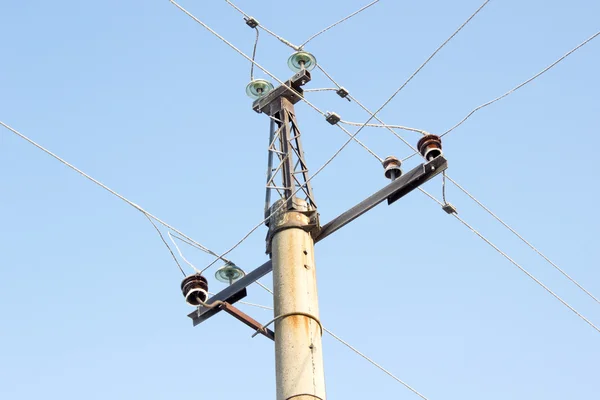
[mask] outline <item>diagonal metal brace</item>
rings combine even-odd
[[[274,341],[274,332],[267,328],[263,328],[263,325],[258,322],[240,310],[229,303],[225,302],[219,308],[231,315],[251,328],[257,332]]]

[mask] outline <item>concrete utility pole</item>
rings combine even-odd
[[[254,109],[269,116],[271,120],[265,211],[270,218],[266,221],[269,231],[267,235],[267,251],[271,256],[273,271],[275,338],[277,400],[299,399],[326,399],[322,349],[322,329],[319,316],[313,237],[319,230],[317,209],[313,196],[293,104],[301,99],[294,91],[302,93],[301,86],[311,80],[307,70],[301,70],[285,84],[255,102]],[[273,193],[279,194],[277,200],[269,205]]]
[[[283,209],[273,216],[270,229],[278,230],[283,224],[288,227],[274,234],[271,240],[273,273],[274,303],[275,317],[280,317],[275,323],[275,343],[277,400],[299,399],[303,400],[326,399],[322,349],[322,330],[320,326],[314,255],[314,241],[305,228],[310,224],[309,217],[298,211]],[[278,206],[280,202],[275,202],[274,207]]]

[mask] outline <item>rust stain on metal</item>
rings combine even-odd
[[[229,314],[253,329],[258,330],[263,326],[261,324],[243,312],[232,305],[226,302],[221,305],[221,308]],[[274,332],[267,328],[259,332],[269,339],[274,340]]]

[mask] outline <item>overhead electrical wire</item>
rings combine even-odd
[[[570,55],[600,35],[600,31],[594,34],[578,45],[566,53],[561,57],[545,68],[530,78],[516,86],[500,96],[477,107],[470,112],[460,121],[448,130],[441,134],[442,137],[448,134],[457,128],[470,118],[473,114],[481,109],[486,107],[500,100],[513,93],[534,80],[545,73],[551,69]]]
[[[475,230],[463,220],[455,213],[452,213],[456,218],[494,248],[520,269],[528,276],[541,286],[573,312],[595,329],[599,329],[585,317],[578,312],[571,306],[518,264],[477,231]],[[501,220],[492,212],[479,201],[470,195],[464,188],[460,187],[464,192],[486,211],[500,222],[516,235],[547,261],[562,273],[566,277],[577,286],[596,301],[598,301],[596,297],[594,296],[581,285],[540,252],[520,235]],[[421,188],[417,188],[422,192],[442,206],[446,203],[444,194],[444,203],[440,202],[427,192]],[[460,186],[444,173],[443,179],[447,179],[454,183],[458,187]],[[374,115],[371,111],[363,107],[368,113]],[[413,145],[407,144],[412,148],[414,149]],[[384,126],[383,121],[379,120]],[[353,101],[357,102],[354,98]]]
[[[537,283],[549,293],[578,316],[595,329],[600,332],[600,330],[590,321],[584,316],[577,311],[530,273],[522,267],[495,245],[464,221],[455,213],[451,214],[476,234],[483,240],[495,249],[528,276]],[[473,197],[465,190],[463,191],[486,211],[491,215],[497,219],[510,230],[549,262],[582,290],[587,294],[597,301],[596,297],[595,297],[581,285],[572,278],[542,254],[520,235],[497,217],[494,213]],[[445,193],[444,196],[444,203],[441,202],[420,187],[418,189],[423,193],[435,201],[442,207],[445,203]],[[444,173],[443,179],[446,178],[457,185],[451,178]],[[369,109],[364,108],[368,113],[372,114]]]
[[[250,80],[253,81],[254,79],[254,62],[256,58],[257,46],[258,46],[259,36],[260,30],[256,27],[255,26],[256,36],[253,48],[251,66],[250,76]]]
[[[459,184],[448,176],[447,179],[472,200],[485,210],[489,214],[499,222],[541,257],[550,264],[564,276],[595,301],[600,303],[600,300],[591,293],[550,259],[534,246],[515,230],[493,212]]]
[[[280,41],[287,46],[297,51],[299,50],[299,47],[293,44],[284,38],[280,36],[268,29],[266,27],[259,23],[258,27],[262,29],[268,34],[274,37]],[[229,0],[225,0],[228,4],[244,16],[244,17],[249,19],[254,17],[252,17],[246,13],[233,3]],[[173,1],[170,2],[174,3]]]
[[[369,123],[372,119],[396,97],[399,92],[403,90],[414,77],[434,58],[436,54],[448,44],[469,22],[492,0],[487,0],[483,2],[483,3],[459,28],[454,31],[452,35],[447,39],[428,57],[414,72],[389,98],[365,123],[365,125]]]
[[[2,121],[0,121],[0,125],[7,129],[22,139],[28,142],[68,167],[123,201],[134,208],[141,212],[147,217],[152,219],[167,228],[177,233],[196,245],[199,249],[228,263],[230,260],[220,256],[216,253],[199,243],[176,228],[150,213],[138,205],[96,179],[39,144]]]
[[[316,88],[312,89],[304,89],[303,91],[304,93],[309,92],[315,92],[332,91],[336,91],[339,89],[333,88]]]
[[[200,272],[192,263],[187,260],[181,251],[179,247],[173,238],[173,237],[169,231],[168,234],[168,235],[171,241],[175,247],[177,251],[180,256],[184,261],[187,264],[195,271],[199,273]]]
[[[317,37],[338,25],[353,17],[374,5],[381,0],[375,0],[356,11],[336,22],[316,33],[310,37],[304,42],[299,46],[299,49],[303,49],[305,45]]]
[[[380,108],[373,113],[353,97],[348,96],[362,108],[370,114],[369,118],[359,129],[357,133],[370,123],[371,119],[376,119],[386,128],[407,145],[417,152],[417,149],[409,143],[392,129],[381,121],[377,116],[381,110],[387,106],[397,95],[401,91],[405,88],[412,79],[431,61],[440,50],[444,47],[492,0],[486,0],[467,19],[433,52],[385,102]],[[342,88],[322,67],[318,67],[337,87]],[[410,130],[424,133],[425,131],[412,128],[405,130]]]
[[[600,333],[600,329],[584,316],[539,280],[502,250],[460,217],[459,217],[457,213],[450,214],[453,216],[470,230],[510,262],[537,284],[540,286],[570,310],[594,329]],[[442,207],[444,204],[429,193],[421,188],[418,189]]]
[[[278,40],[295,51],[301,51],[306,44],[327,31],[351,18],[365,10],[369,8],[373,5],[379,2],[381,0],[377,0],[370,3],[349,15],[336,22],[313,35],[302,44],[299,46],[295,45],[288,40],[279,35],[267,28],[259,22],[258,27],[265,31],[265,32]],[[236,10],[246,18],[253,18],[249,14],[245,12],[239,7],[229,0],[225,0],[230,6]]]
[[[182,274],[183,274],[184,278],[186,275],[184,271],[176,257],[171,248],[164,238],[163,234],[162,233],[151,218],[145,213],[144,214],[144,215],[149,221],[155,229],[160,237],[162,241],[167,248]]]
[[[545,260],[549,263],[574,284],[596,302],[600,303],[598,299],[574,279],[531,244],[531,243],[509,226],[478,200],[443,172],[443,187],[444,203],[446,203],[445,196],[445,182],[446,178],[454,184],[493,217],[496,219]],[[581,43],[543,70],[503,95],[479,107],[470,113],[461,123],[464,121],[477,110],[497,101],[518,89],[538,77],[563,60],[575,51],[595,38],[600,35],[600,31]],[[404,161],[420,153],[413,146],[396,133],[393,129],[401,129],[411,131],[415,131],[426,135],[427,131],[396,125],[391,125],[383,123],[379,118],[375,117],[382,125],[366,124],[369,126],[388,129],[407,145],[412,148],[415,152],[401,161]],[[338,88],[342,87],[321,66],[317,66],[331,82],[335,84]],[[353,101],[369,114],[375,115],[363,105],[356,99],[356,98],[349,96]],[[359,125],[359,123],[350,122],[341,120],[340,123],[351,125]],[[460,125],[459,124],[449,130],[444,134],[448,133]]]

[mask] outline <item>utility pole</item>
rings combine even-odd
[[[270,136],[265,209],[269,218],[266,222],[269,229],[267,236],[267,253],[271,255],[273,274],[275,337],[277,400],[297,399],[302,400],[326,399],[322,349],[322,328],[319,315],[313,235],[317,234],[319,227],[317,210],[310,183],[301,140],[301,134],[295,118],[294,102],[300,100],[294,92],[311,79],[307,70],[301,70],[285,85],[278,88],[255,103],[255,110],[266,114],[272,120]],[[270,205],[271,195],[277,193],[279,198]]]
[[[447,160],[443,157],[440,137],[427,134],[416,144],[425,161],[403,175],[400,159],[389,157],[383,162],[385,176],[391,180],[389,184],[321,227],[310,182],[309,172],[305,159],[294,107],[303,97],[303,86],[311,80],[309,69],[317,63],[310,53],[299,51],[290,57],[288,63],[297,74],[276,88],[263,79],[252,80],[247,88],[247,93],[256,99],[252,106],[255,111],[267,115],[270,120],[267,178],[264,213],[267,227],[266,250],[271,259],[247,274],[230,262],[216,272],[217,279],[229,282],[229,286],[208,299],[208,286],[206,278],[199,274],[187,277],[182,284],[182,290],[187,302],[198,309],[188,315],[196,326],[221,311],[226,312],[275,343],[277,400],[326,400],[322,347],[323,328],[319,316],[314,244],[326,238],[384,201],[390,205],[447,169]],[[232,305],[247,295],[247,286],[273,271],[274,319],[265,326]],[[341,121],[337,113],[326,113],[326,121],[333,125]],[[349,93],[341,88],[338,94],[343,98]],[[267,328],[270,323],[276,324],[274,331]],[[446,212],[456,212],[453,207]]]

